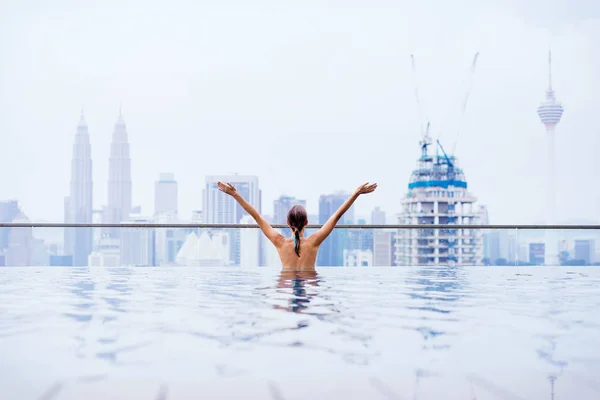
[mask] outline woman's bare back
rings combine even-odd
[[[300,241],[300,256],[296,255],[294,240],[293,238],[283,238],[277,249],[279,255],[282,263],[282,270],[308,271],[315,270],[316,259],[319,246],[315,244],[312,237],[305,238],[301,236]]]

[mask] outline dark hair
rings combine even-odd
[[[300,256],[300,232],[307,224],[307,213],[304,207],[300,205],[295,205],[290,208],[287,217],[287,223],[291,228],[294,234],[295,240],[295,251],[298,257]]]

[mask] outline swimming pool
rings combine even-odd
[[[299,276],[269,269],[249,268],[28,268],[0,268],[0,386],[3,399],[93,399],[97,398],[166,399],[254,398],[267,399],[343,398],[350,399],[600,399],[600,268],[588,267],[320,268],[316,274]]]

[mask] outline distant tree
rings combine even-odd
[[[499,258],[495,260],[495,265],[500,266],[506,266],[508,265],[508,261],[504,258]]]
[[[482,261],[483,265],[487,266],[491,265],[491,262],[489,258],[483,258],[484,259]]]
[[[529,262],[521,261],[517,261],[516,265],[519,266],[534,266],[537,265]]]

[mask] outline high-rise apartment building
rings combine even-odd
[[[321,244],[316,262],[320,266],[340,266],[344,265],[344,251],[348,246],[349,232],[345,229],[334,229],[327,239]],[[335,194],[324,195],[320,196],[319,203],[319,224],[324,224],[331,216],[348,198],[350,194],[344,193],[333,193]],[[341,218],[338,224],[352,224],[354,220],[354,210],[352,206]]]
[[[392,259],[393,237],[391,231],[377,230],[373,234],[373,266],[392,266]]]
[[[262,233],[259,229],[250,228],[246,229],[241,229],[240,234],[240,266],[250,268],[259,266],[262,263],[259,257],[261,252],[261,239]],[[255,224],[255,222],[251,216],[244,216],[239,222],[243,224]],[[266,244],[271,246],[271,243]]]
[[[7,223],[13,222],[14,219],[21,213],[20,209],[16,200],[10,200],[6,201],[0,202],[0,222]],[[2,227],[4,228],[0,228],[0,253],[8,247],[11,228],[7,227]]]
[[[294,197],[282,195],[278,199],[274,200],[274,214],[273,224],[287,224],[287,214],[290,208],[295,205],[300,205],[306,208],[306,200],[297,199]]]
[[[218,181],[228,182],[235,186],[238,193],[260,212],[261,194],[258,184],[258,177],[254,176],[234,175],[216,175],[212,176],[207,176],[204,192],[204,203],[203,212],[204,222],[210,224],[238,224],[244,215],[248,215],[238,203],[230,196],[219,191],[217,183]]]
[[[261,213],[261,193],[258,183],[258,177],[254,176],[234,175],[215,175],[213,176],[207,176],[204,192],[204,201],[203,214],[204,222],[208,224],[239,224],[243,217],[248,215],[238,203],[230,196],[219,191],[217,181],[228,182],[235,186],[239,194]],[[240,265],[240,229],[227,229],[230,239],[230,262],[234,265]],[[262,259],[261,255],[258,259]]]
[[[439,142],[437,151],[434,156],[427,151],[431,141],[426,135],[421,143],[421,156],[417,162],[417,168],[412,172],[408,187],[408,192],[402,201],[403,208],[399,220],[399,224],[414,225],[448,225],[448,229],[409,229],[398,231],[395,247],[395,265],[481,265],[483,257],[483,243],[481,230],[461,228],[461,225],[477,225],[482,211],[475,208],[476,197],[467,190],[467,182],[463,170],[459,167],[457,159],[451,155],[447,155]]]
[[[176,257],[186,239],[187,235],[194,229],[170,228],[157,228],[155,231],[155,247],[156,265],[175,265],[176,261]],[[158,224],[171,224],[180,222],[175,215],[168,213],[159,213],[154,217],[154,222]],[[198,221],[191,220],[192,223],[198,223]]]
[[[545,261],[545,256],[546,252],[545,249],[546,245],[543,243],[536,242],[534,243],[529,243],[528,248],[529,250],[528,255],[529,253],[528,261],[530,264],[537,265],[544,265],[546,260]]]
[[[573,255],[573,259],[583,261],[585,265],[590,265],[594,263],[595,251],[595,241],[592,239],[585,240],[575,240],[574,243]]]
[[[155,183],[155,215],[162,214],[168,214],[177,215],[178,207],[178,186],[173,173],[161,173],[158,180]]]
[[[376,225],[385,225],[386,223],[386,214],[380,207],[376,207],[372,210],[371,215],[371,224]]]
[[[7,266],[32,266],[34,258],[34,246],[33,229],[30,227],[19,227],[17,228],[12,228],[9,235],[8,246],[6,250],[6,256],[5,261]],[[29,219],[21,212],[12,222],[17,223],[30,223]]]
[[[152,228],[122,228],[120,234],[120,259],[121,265],[128,266],[156,266],[156,229]],[[126,222],[138,224],[148,224],[153,222],[152,219],[144,217],[132,217]]]

